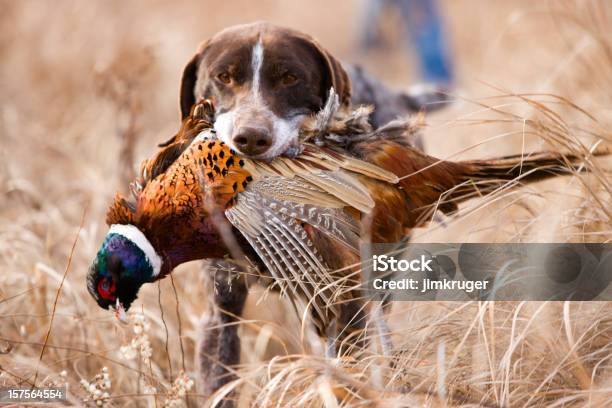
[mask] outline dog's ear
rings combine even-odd
[[[321,62],[323,66],[324,78],[324,85],[322,91],[322,98],[325,102],[329,93],[330,88],[333,87],[336,93],[339,95],[341,104],[346,106],[350,105],[351,95],[351,86],[349,78],[346,72],[339,61],[335,58],[316,41],[311,37],[303,34],[299,34],[299,38],[310,47]]]
[[[182,120],[189,116],[191,109],[196,103],[196,86],[198,85],[199,75],[199,70],[200,64],[210,43],[209,39],[200,45],[196,53],[186,65],[183,70],[180,88],[179,102],[181,113],[181,120]]]
[[[351,99],[351,86],[349,78],[346,72],[339,61],[324,50],[321,50],[328,55],[327,56],[328,66],[331,72],[333,73],[331,82],[334,89],[339,96],[341,101],[342,105],[349,106]]]
[[[197,52],[187,64],[183,71],[181,80],[179,101],[181,113],[181,119],[185,119],[190,113],[191,108],[195,103],[195,87],[197,80],[198,69],[201,58],[201,52]]]

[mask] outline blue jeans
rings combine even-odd
[[[407,40],[413,44],[418,58],[423,79],[427,82],[449,85],[453,79],[452,67],[446,44],[444,31],[438,9],[436,0],[368,0],[366,6],[366,20],[364,26],[366,32],[364,39],[368,46],[376,45],[374,32],[377,28],[382,10],[386,7],[392,6],[398,8],[406,27]]]

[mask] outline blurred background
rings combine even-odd
[[[399,7],[388,0],[375,25],[371,0],[291,2],[278,0],[242,1],[72,1],[0,0],[0,384],[69,384],[72,404],[90,404],[96,395],[78,382],[103,383],[105,366],[112,384],[104,404],[111,406],[151,406],[182,401],[178,378],[181,368],[196,381],[194,358],[198,321],[207,304],[200,291],[203,271],[198,262],[183,266],[163,282],[143,288],[130,327],[119,325],[111,313],[100,310],[86,292],[84,276],[106,231],[104,213],[116,191],[125,192],[141,160],[155,151],[158,142],[168,139],[179,126],[178,93],[181,71],[201,41],[229,25],[265,20],[308,32],[341,61],[359,64],[386,83],[402,90],[429,79],[445,84],[457,101],[448,108],[425,117],[424,141],[427,153],[444,158],[482,158],[543,149],[590,148],[595,140],[610,140],[612,126],[612,72],[611,3],[604,1],[532,1],[442,0],[437,2],[450,74],[444,78],[428,76],[418,58],[419,50]],[[318,387],[328,381],[340,404],[353,405],[356,399],[375,404],[424,404],[428,406],[457,406],[485,400],[496,406],[551,406],[604,406],[611,402],[612,308],[609,303],[533,304],[487,304],[403,303],[392,308],[391,326],[398,351],[396,368],[371,374],[372,359],[333,364],[344,374],[356,381],[344,398],[335,393],[350,381],[330,374],[300,333],[299,321],[280,299],[254,288],[241,332],[244,338],[241,405],[319,406],[328,401]],[[602,174],[566,177],[467,205],[460,217],[416,231],[416,242],[523,242],[611,241],[610,179]],[[190,406],[203,404],[197,383],[188,389]],[[300,354],[269,367],[269,358],[290,353]]]

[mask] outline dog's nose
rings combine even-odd
[[[232,141],[234,145],[241,153],[252,156],[257,156],[267,151],[272,144],[272,139],[269,133],[264,130],[262,130],[255,128],[244,127],[239,129],[238,133],[233,137]]]

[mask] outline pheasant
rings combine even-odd
[[[293,299],[305,299],[315,326],[322,335],[333,325],[347,337],[362,326],[359,284],[359,244],[366,232],[373,243],[398,242],[431,219],[436,210],[451,214],[459,203],[477,195],[486,195],[514,179],[531,182],[579,169],[579,157],[551,153],[537,153],[524,160],[519,156],[508,156],[495,159],[457,162],[438,160],[410,146],[405,135],[407,127],[394,125],[374,131],[366,129],[359,134],[360,120],[332,121],[329,112],[322,112],[304,132],[304,142],[295,157],[278,157],[268,162],[242,157],[216,138],[211,121],[215,110],[208,100],[195,105],[175,136],[160,146],[162,150],[141,166],[141,176],[132,186],[134,201],[117,195],[107,214],[106,221],[110,229],[90,269],[87,279],[88,290],[101,307],[127,310],[136,298],[141,285],[161,279],[182,263],[193,260],[243,256],[253,261],[262,275]],[[221,320],[234,318],[242,312],[246,290],[243,280],[230,289],[224,284],[215,295],[215,303],[227,312]],[[235,325],[227,329],[228,342],[236,345]],[[323,129],[321,122],[333,124]]]

